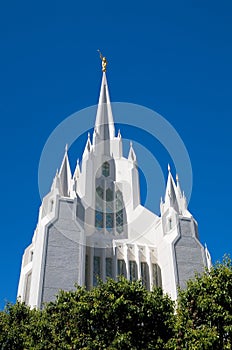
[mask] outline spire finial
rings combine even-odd
[[[176,175],[176,181],[178,182],[179,181],[179,177],[177,173]]]
[[[106,59],[106,57],[104,57],[99,49],[97,51],[99,52],[100,58],[102,62],[102,72],[106,72],[106,68],[108,63]]]
[[[65,147],[65,151],[67,154],[68,148],[68,144],[66,144]]]
[[[168,162],[168,170],[170,173],[170,164]]]

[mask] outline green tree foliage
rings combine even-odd
[[[66,292],[61,291],[55,302],[48,303],[42,311],[30,309],[22,303],[17,302],[16,305],[8,305],[0,317],[0,348],[13,350],[30,349],[121,349],[164,349],[166,343],[173,335],[174,320],[173,313],[174,304],[168,296],[163,295],[161,288],[150,292],[145,289],[140,281],[130,282],[123,278],[119,281],[109,280],[105,283],[99,282],[99,286],[89,291],[81,287],[77,287],[76,291]]]
[[[176,349],[203,350],[215,350],[232,349],[232,263],[230,258],[226,257],[222,263],[218,263],[209,271],[205,271],[204,275],[196,275],[195,279],[188,281],[186,289],[179,291],[178,305],[177,308],[176,337],[169,343],[172,343],[172,348]]]
[[[130,282],[122,278],[117,282],[110,279],[105,283],[99,282],[98,286],[89,291],[79,286],[75,291],[66,292],[61,291],[54,302],[51,302],[44,306],[43,310],[32,310],[23,303],[18,302],[14,305],[8,304],[4,311],[0,312],[0,350],[9,350],[84,349],[133,350],[133,349],[212,350],[232,349],[232,261],[227,257],[222,263],[217,264],[211,269],[189,281],[185,290],[180,290],[176,308],[169,297],[163,294],[161,289],[155,289],[151,292],[147,291],[139,281]]]

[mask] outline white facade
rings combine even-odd
[[[74,284],[85,285],[88,289],[97,284],[97,276],[104,280],[108,277],[116,278],[121,274],[132,280],[140,278],[149,290],[154,285],[162,286],[163,290],[176,300],[178,286],[184,287],[186,280],[194,276],[195,271],[200,272],[206,266],[210,266],[211,262],[208,250],[202,246],[198,238],[197,223],[188,210],[186,199],[180,188],[179,181],[175,183],[169,169],[165,198],[161,205],[161,215],[157,216],[140,204],[140,188],[136,157],[132,144],[127,158],[123,157],[121,134],[116,136],[105,71],[103,74],[94,133],[88,137],[80,168],[78,163],[72,176],[66,149],[59,173],[55,176],[50,192],[44,197],[40,210],[38,222],[31,244],[24,252],[18,291],[18,296],[29,305],[41,308],[43,303],[53,300],[60,289],[69,290],[74,289]]]

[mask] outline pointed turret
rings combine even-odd
[[[77,162],[73,177],[73,179],[77,180],[79,178],[80,174],[80,170],[79,159],[77,159]]]
[[[165,206],[174,208],[177,211],[175,212],[179,212],[178,200],[177,191],[177,187],[172,176],[170,169],[170,165],[168,165],[168,177],[166,189],[164,204]]]
[[[90,133],[88,133],[88,136],[85,148],[83,154],[83,159],[87,159],[92,148],[92,146],[90,138]]]
[[[71,175],[71,171],[68,156],[68,146],[66,145],[65,149],[65,153],[60,169],[59,174],[61,190],[63,196],[69,196],[70,187]]]
[[[128,156],[128,160],[133,161],[131,162],[136,162],[136,156],[135,152],[133,148],[133,144],[131,140],[130,144],[130,148]]]
[[[56,174],[53,180],[53,182],[51,188],[51,192],[55,192],[56,190],[60,195],[61,191],[61,188],[60,179],[58,171],[58,170],[57,168]]]
[[[176,176],[176,183],[177,191],[180,197],[182,197],[182,193],[179,181],[179,177],[177,173]]]
[[[165,212],[168,208],[172,208],[179,214],[187,216],[191,216],[187,208],[187,201],[183,191],[182,193],[178,175],[176,175],[176,184],[173,178],[170,170],[170,166],[168,164],[168,178],[166,187],[165,198],[163,204],[162,202],[160,206],[161,210],[161,213]]]
[[[103,72],[100,93],[96,118],[95,127],[95,137],[97,137],[102,141],[108,140],[112,140],[115,136],[115,131],[112,111],[107,81],[105,72]]]

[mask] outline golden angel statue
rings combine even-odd
[[[105,56],[104,58],[103,56],[99,49],[97,51],[99,52],[100,58],[102,62],[102,72],[106,72],[106,68],[108,63]]]

